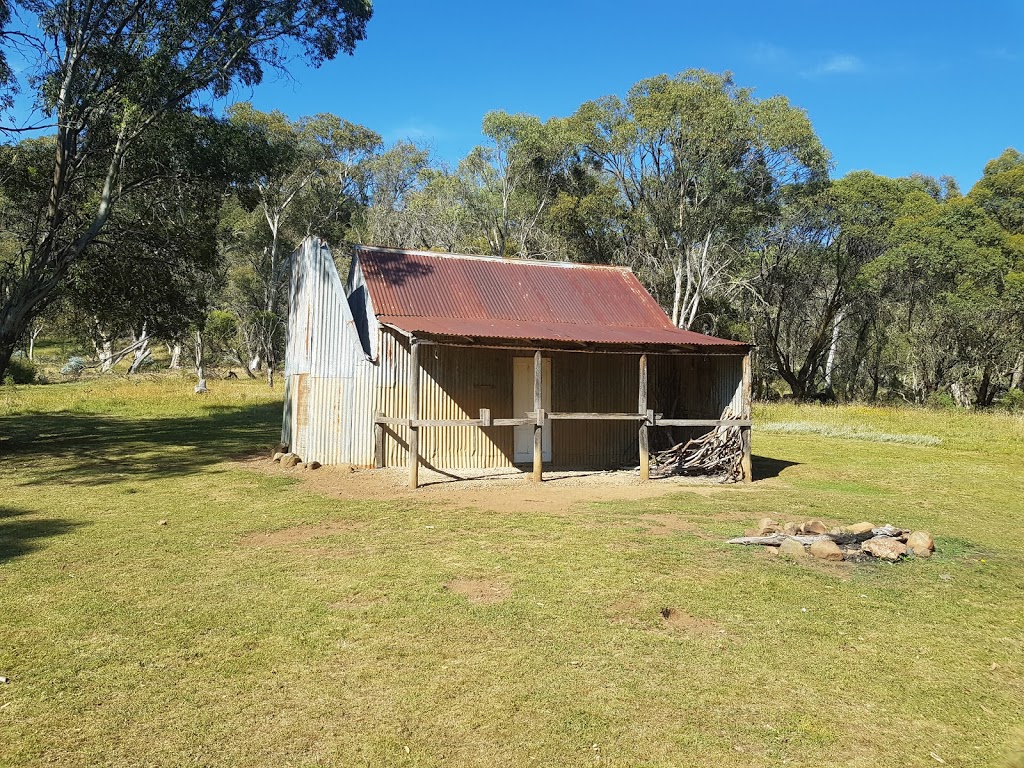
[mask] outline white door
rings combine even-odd
[[[513,404],[513,418],[521,418],[534,410],[534,357],[514,357]],[[533,445],[534,425],[515,426],[515,451],[514,462],[519,463],[533,463]],[[551,358],[542,358],[542,406],[545,411],[551,410]],[[542,437],[542,461],[551,462],[551,429],[546,425]]]

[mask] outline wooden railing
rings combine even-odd
[[[739,419],[666,419],[648,408],[647,354],[640,355],[639,373],[638,411],[634,413],[548,412],[542,408],[542,360],[540,351],[536,351],[534,357],[534,410],[519,418],[492,419],[490,409],[480,409],[478,419],[419,419],[419,344],[414,340],[411,346],[411,361],[408,385],[409,399],[408,418],[390,417],[377,413],[374,420],[375,438],[375,465],[381,467],[384,463],[384,426],[400,426],[409,429],[409,483],[411,488],[418,487],[419,447],[419,429],[425,427],[468,427],[483,428],[534,425],[533,478],[537,483],[542,481],[542,435],[545,424],[555,420],[606,420],[639,422],[638,439],[640,458],[640,480],[649,480],[650,463],[648,433],[651,427],[740,427],[743,452],[742,465],[744,480],[749,482],[751,478],[750,420],[749,415],[750,371],[749,356],[744,358],[743,373],[743,411],[747,417]]]

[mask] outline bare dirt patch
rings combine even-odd
[[[443,585],[446,590],[466,597],[469,602],[475,604],[493,604],[502,602],[511,596],[511,588],[502,582],[485,579],[478,579],[456,578]]]
[[[695,617],[680,609],[671,607],[661,608],[660,614],[665,626],[674,630],[697,634],[712,633],[720,633],[718,625],[712,620]]]
[[[287,547],[325,537],[358,530],[365,526],[361,523],[346,521],[327,521],[317,524],[300,526],[267,532],[255,532],[244,537],[238,542],[244,546],[259,547]]]
[[[597,502],[631,502],[684,492],[701,494],[757,492],[757,486],[720,485],[713,480],[697,478],[671,477],[641,483],[636,470],[587,471],[545,470],[544,483],[537,485],[531,482],[531,474],[515,467],[484,470],[433,470],[423,467],[420,471],[421,487],[415,491],[408,489],[407,471],[403,468],[365,469],[353,471],[351,467],[322,467],[316,470],[285,469],[268,459],[258,458],[243,462],[244,467],[269,474],[287,474],[295,477],[308,489],[331,497],[353,500],[412,500],[437,502],[454,507],[470,507],[509,514],[538,512],[560,514],[568,513],[574,506]]]

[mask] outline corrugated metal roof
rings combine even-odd
[[[432,335],[624,345],[693,346],[748,346],[741,342],[730,341],[678,329],[628,268],[540,261],[517,260],[361,247],[356,251],[378,320],[407,332]]]

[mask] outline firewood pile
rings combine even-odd
[[[911,531],[891,525],[877,526],[869,522],[829,529],[821,520],[811,520],[800,523],[788,522],[783,524],[765,517],[756,529],[746,531],[745,536],[728,540],[730,544],[763,546],[776,548],[779,554],[793,558],[811,557],[834,561],[849,560],[860,561],[877,559],[895,562],[909,555],[925,558],[930,557],[935,548],[933,537],[927,531]]]
[[[742,478],[742,459],[743,455],[740,426],[719,426],[701,436],[659,452],[653,453],[651,457],[651,477],[666,477],[676,475],[697,476],[695,475],[719,476],[722,483],[737,482]],[[722,420],[739,418],[730,406],[721,415]]]

